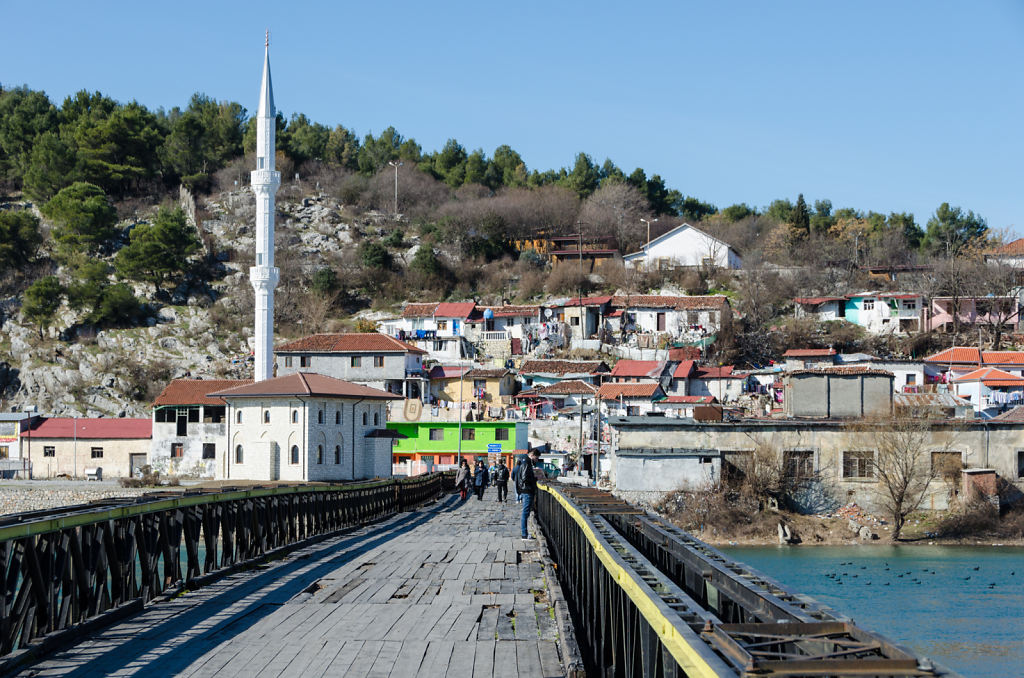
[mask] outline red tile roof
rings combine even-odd
[[[446,302],[438,304],[434,312],[434,318],[456,318],[465,320],[470,317],[476,307],[475,302],[460,302],[456,303]]]
[[[1024,238],[1020,238],[1004,245],[993,250],[991,254],[1000,255],[1020,255],[1024,254]]]
[[[989,387],[997,387],[1024,386],[1024,378],[1014,374],[992,367],[983,367],[956,378],[952,381],[956,383],[973,382],[980,382]]]
[[[71,439],[152,439],[152,419],[124,418],[46,418],[34,420],[31,430],[23,431],[21,435],[26,438]]]
[[[582,306],[599,306],[607,304],[611,302],[613,298],[612,296],[591,296],[582,298]],[[567,301],[562,305],[565,307],[571,307],[580,306],[581,299],[577,297]]]
[[[793,301],[798,304],[805,305],[817,306],[830,301],[845,301],[845,297],[809,297],[807,298],[794,298]]]
[[[500,379],[507,375],[510,371],[504,368],[474,368],[465,374],[465,379]]]
[[[658,378],[664,369],[666,363],[658,361],[630,360],[620,360],[614,367],[611,373],[611,377],[639,377]]]
[[[520,374],[547,374],[563,376],[570,374],[585,374],[606,373],[610,371],[604,361],[579,361],[557,360],[526,360],[519,369]]]
[[[245,384],[252,383],[252,379],[240,380],[215,380],[175,379],[168,383],[153,402],[154,407],[177,405],[225,405],[224,401],[219,398],[210,398],[207,394]]]
[[[682,310],[718,309],[728,305],[727,297],[720,295],[698,296],[643,295],[617,295],[612,298],[612,306],[626,308],[668,308]]]
[[[686,378],[690,376],[694,370],[695,366],[695,362],[692,360],[682,360],[673,372],[673,378]]]
[[[592,395],[597,393],[598,389],[588,383],[578,380],[564,380],[557,383],[542,387],[532,390],[535,395]]]
[[[468,372],[471,368],[467,366],[448,366],[436,365],[429,370],[428,378],[432,380],[439,379],[456,379]]]
[[[401,316],[404,318],[417,318],[432,317],[438,304],[434,301],[429,303],[407,303],[404,307]]]
[[[802,358],[819,357],[826,357],[836,355],[836,351],[831,348],[826,349],[792,349],[788,350],[784,353],[784,357]]]
[[[614,400],[620,397],[629,398],[652,398],[662,391],[658,383],[604,383],[598,391],[598,396],[604,400]]]
[[[1019,423],[1024,423],[1024,406],[1017,406],[992,418],[992,421],[1010,422]]]
[[[1024,365],[1024,352],[1020,351],[982,351],[982,359],[984,364],[1022,365]]]
[[[789,372],[789,375],[825,375],[842,376],[873,375],[893,377],[894,376],[892,372],[868,366],[835,366],[833,367],[811,368],[796,370]]]
[[[717,401],[713,396],[707,395],[671,395],[658,402],[664,404],[709,404]]]
[[[981,364],[981,352],[978,348],[968,347],[953,347],[924,358],[924,362],[931,363],[966,363]]]
[[[349,333],[347,334],[317,334],[284,344],[276,348],[275,352],[282,353],[293,352],[368,353],[405,352],[425,355],[427,352],[415,346],[384,334],[376,333]]]
[[[376,389],[318,374],[301,372],[223,390],[212,394],[226,398],[240,397],[285,396],[294,395],[339,397],[349,397],[373,399],[403,399],[399,396]]]

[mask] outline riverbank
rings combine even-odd
[[[114,497],[136,496],[155,491],[155,488],[125,488],[115,481],[57,480],[5,480],[0,482],[0,516],[17,513],[88,503],[92,501]]]

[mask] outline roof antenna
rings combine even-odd
[[[269,47],[269,29],[266,30],[265,41],[265,47]]]

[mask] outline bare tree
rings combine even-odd
[[[621,251],[626,253],[637,250],[644,236],[640,219],[647,214],[647,201],[634,186],[621,182],[607,182],[584,201],[579,217],[594,233],[613,235]]]
[[[892,540],[898,540],[909,516],[921,507],[928,494],[932,481],[938,477],[940,470],[931,460],[934,455],[949,451],[956,431],[947,427],[942,435],[936,435],[936,423],[911,412],[891,418],[874,418],[851,424],[850,431],[860,443],[873,449],[874,456],[869,468],[878,481],[877,490],[879,503],[891,519],[893,525]]]

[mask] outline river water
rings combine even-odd
[[[768,547],[730,547],[722,550],[732,557],[768,574],[791,589],[811,596],[853,619],[858,625],[881,634],[966,676],[1007,677],[1024,676],[1024,548],[1012,547],[910,546]]]

